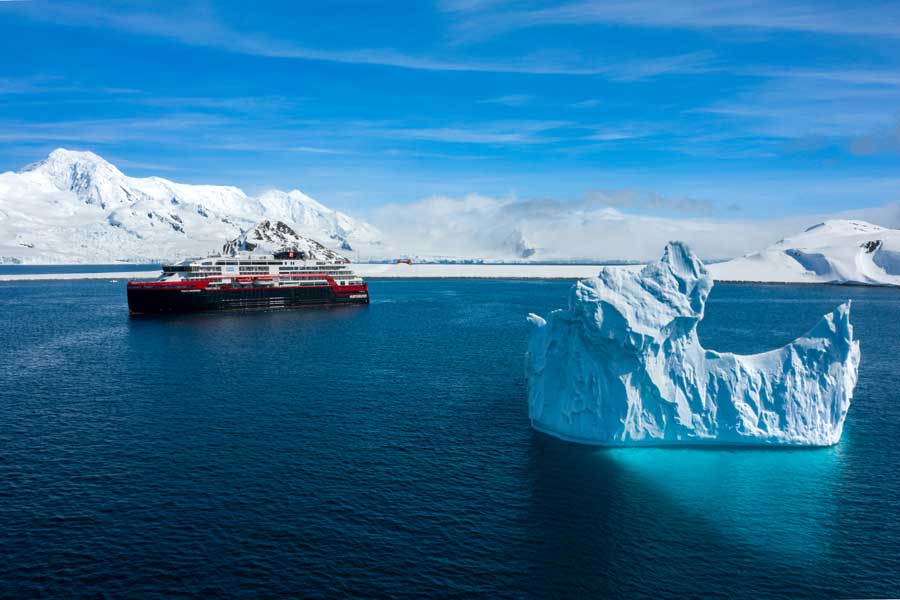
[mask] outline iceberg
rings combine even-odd
[[[853,337],[849,301],[823,317],[809,333],[776,350],[747,356],[704,349],[696,332],[714,281],[701,260],[682,242],[670,242],[661,259],[637,272],[606,267],[597,277],[577,282],[570,293],[568,308],[554,311],[545,319],[532,313],[528,317],[533,326],[525,360],[529,414],[533,428],[570,441],[602,445],[650,445],[706,443],[826,446],[838,443],[857,379],[860,356],[859,343]]]

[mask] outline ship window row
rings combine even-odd
[[[279,270],[284,272],[291,271],[297,271],[316,272],[334,274],[345,274],[350,272],[348,270],[339,268],[338,269],[319,267],[300,266],[296,267],[286,267],[282,266]]]
[[[216,270],[222,266],[259,267],[278,266],[283,270],[301,270],[334,273],[345,273],[349,270],[347,266],[324,263],[318,263],[314,265],[297,264],[296,262],[288,263],[287,264],[281,261],[246,261],[231,260],[227,261],[205,262],[199,264],[189,265],[168,265],[163,268],[167,272],[195,272],[199,270]]]
[[[186,273],[196,273],[200,272],[207,273],[216,273],[221,272],[221,269],[214,267],[191,265],[171,265],[164,267],[164,272],[169,273],[179,272]]]
[[[294,282],[287,286],[283,285],[280,287],[311,287],[322,286],[327,283],[323,281],[302,281],[300,282]],[[255,282],[230,282],[219,281],[215,282],[211,282],[209,286],[217,287],[229,285],[234,286],[248,286],[253,284]]]
[[[258,266],[263,265],[291,265],[306,264],[306,262],[300,263],[300,261],[270,260],[252,260],[232,259],[230,260],[204,261],[200,264],[205,266],[218,265],[254,265]],[[326,262],[316,261],[318,262],[308,264],[310,268],[314,268],[318,267],[323,268],[345,268],[347,263],[337,262]]]

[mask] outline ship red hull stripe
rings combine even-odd
[[[128,281],[128,287],[148,289],[160,289],[173,290],[177,289],[192,290],[205,290],[213,280],[232,279],[239,283],[250,283],[257,281],[280,279],[324,279],[329,283],[325,285],[308,287],[329,287],[336,293],[342,295],[363,292],[367,292],[367,283],[353,285],[341,286],[336,283],[333,277],[319,274],[292,274],[285,275],[231,276],[211,276],[205,279],[176,281],[172,282],[159,281],[143,282]],[[268,287],[241,287],[229,286],[216,289],[221,290],[276,290],[280,288]],[[297,286],[282,286],[286,287],[299,287]]]

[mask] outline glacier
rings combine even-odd
[[[570,292],[568,308],[554,311],[545,319],[532,313],[527,317],[533,326],[525,360],[529,416],[534,429],[571,441],[602,445],[652,445],[705,443],[828,446],[839,442],[857,379],[860,351],[850,320],[849,301],[825,316],[805,335],[778,349],[754,355],[740,355],[704,349],[696,333],[714,280],[700,259],[682,242],[670,242],[661,259],[638,272],[605,268],[594,278],[577,282]]]

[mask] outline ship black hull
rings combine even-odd
[[[270,289],[228,289],[214,290],[174,289],[128,286],[127,294],[130,314],[139,315],[204,311],[280,309],[319,306],[359,304],[369,304],[368,292],[358,292],[351,294],[337,294],[329,287],[285,287]]]

